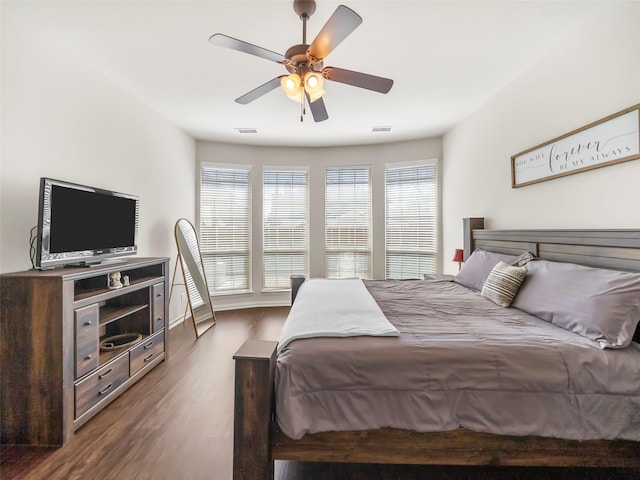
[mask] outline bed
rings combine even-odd
[[[536,422],[524,419],[499,431],[470,423],[466,426],[452,427],[446,413],[429,418],[390,419],[381,419],[382,424],[398,426],[363,429],[356,415],[346,407],[346,419],[356,419],[336,427],[345,431],[325,431],[335,427],[325,424],[330,412],[321,421],[312,419],[305,424],[306,412],[290,421],[282,414],[303,406],[284,403],[280,398],[297,396],[280,394],[276,407],[274,388],[288,374],[283,370],[276,371],[278,346],[276,342],[247,341],[234,356],[236,365],[234,436],[234,479],[273,478],[273,460],[448,465],[577,466],[640,468],[640,434],[637,419],[624,425],[609,425],[602,421],[598,404],[585,412],[596,412],[586,423],[589,427],[586,431],[569,434],[569,438],[557,438],[557,433],[536,431]],[[507,255],[518,255],[527,250],[539,259],[621,271],[640,272],[640,230],[482,230],[483,219],[464,219],[465,259],[476,249]],[[315,351],[318,356],[307,361],[311,365],[321,364],[323,352],[332,352],[332,356],[348,358],[363,339],[357,337],[339,340],[343,352],[327,350],[332,344],[326,339],[298,339],[282,349],[280,363],[294,368],[299,363],[305,369],[304,360],[290,362],[286,357],[296,350]],[[605,348],[598,356],[604,364],[614,356],[620,360],[611,372],[611,383],[623,390],[637,387],[620,384],[619,380],[637,380],[637,370],[630,366],[640,352],[634,344],[609,356]],[[445,296],[451,289],[462,305],[467,294],[459,285],[444,283],[435,287]],[[373,282],[371,288],[384,290],[403,288],[400,282]],[[564,332],[568,342],[574,336],[579,349],[585,349],[583,337],[571,332]],[[526,328],[546,328],[546,322],[525,318]],[[375,337],[374,341],[385,347],[398,342],[398,338]],[[407,298],[411,297],[411,288],[422,289],[426,282],[409,280]],[[631,411],[637,418],[638,405],[632,400],[628,405],[620,407],[621,411]],[[455,368],[466,370],[474,366],[454,355],[449,360],[463,362]],[[427,329],[426,335],[415,343],[425,343],[433,331]],[[392,317],[393,305],[384,307],[386,316]],[[327,381],[339,381],[335,375],[326,374]],[[496,417],[495,422],[500,429],[503,418]],[[444,397],[439,401],[446,405],[452,399]],[[407,354],[403,361],[411,361],[412,355]],[[556,382],[560,385],[566,380],[559,377]],[[369,347],[363,346],[360,351],[363,355]],[[528,366],[524,361],[520,367],[523,371]],[[550,363],[549,372],[557,371]],[[471,372],[482,377],[483,371]],[[491,403],[485,399],[476,404]],[[484,416],[492,416],[490,408]],[[559,423],[556,428],[566,428]]]

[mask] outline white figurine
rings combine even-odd
[[[122,277],[122,282],[123,286],[130,286],[129,277],[125,275],[125,276]]]
[[[109,284],[108,288],[111,289],[118,289],[123,287],[123,285],[120,279],[121,279],[121,273],[119,272],[113,272],[109,274]]]

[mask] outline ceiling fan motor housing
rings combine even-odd
[[[308,19],[315,12],[316,8],[316,4],[315,0],[294,0],[294,11],[300,18],[304,18]]]
[[[323,68],[323,61],[315,62],[311,62],[307,55],[307,51],[310,45],[304,44],[299,44],[291,47],[286,51],[285,56],[288,61],[284,63],[286,68],[290,73],[303,73],[299,71],[303,69],[319,71]]]

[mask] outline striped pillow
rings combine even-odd
[[[501,260],[492,270],[484,284],[481,292],[481,296],[490,300],[502,307],[509,307],[514,299],[527,273],[527,267],[523,267],[511,266]]]

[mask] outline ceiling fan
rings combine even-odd
[[[316,9],[316,0],[294,0],[293,9],[303,22],[302,35],[302,43],[290,47],[284,55],[269,50],[217,32],[208,39],[210,43],[267,59],[284,65],[289,74],[279,76],[261,85],[236,99],[236,103],[247,104],[280,86],[289,98],[301,104],[301,122],[305,111],[304,107],[306,98],[315,121],[320,122],[329,118],[323,101],[324,89],[324,80],[334,81],[386,94],[392,88],[393,80],[350,70],[323,65],[325,58],[349,35],[362,23],[362,18],[351,9],[343,5],[338,7],[311,43],[307,45],[306,36],[307,22]]]

